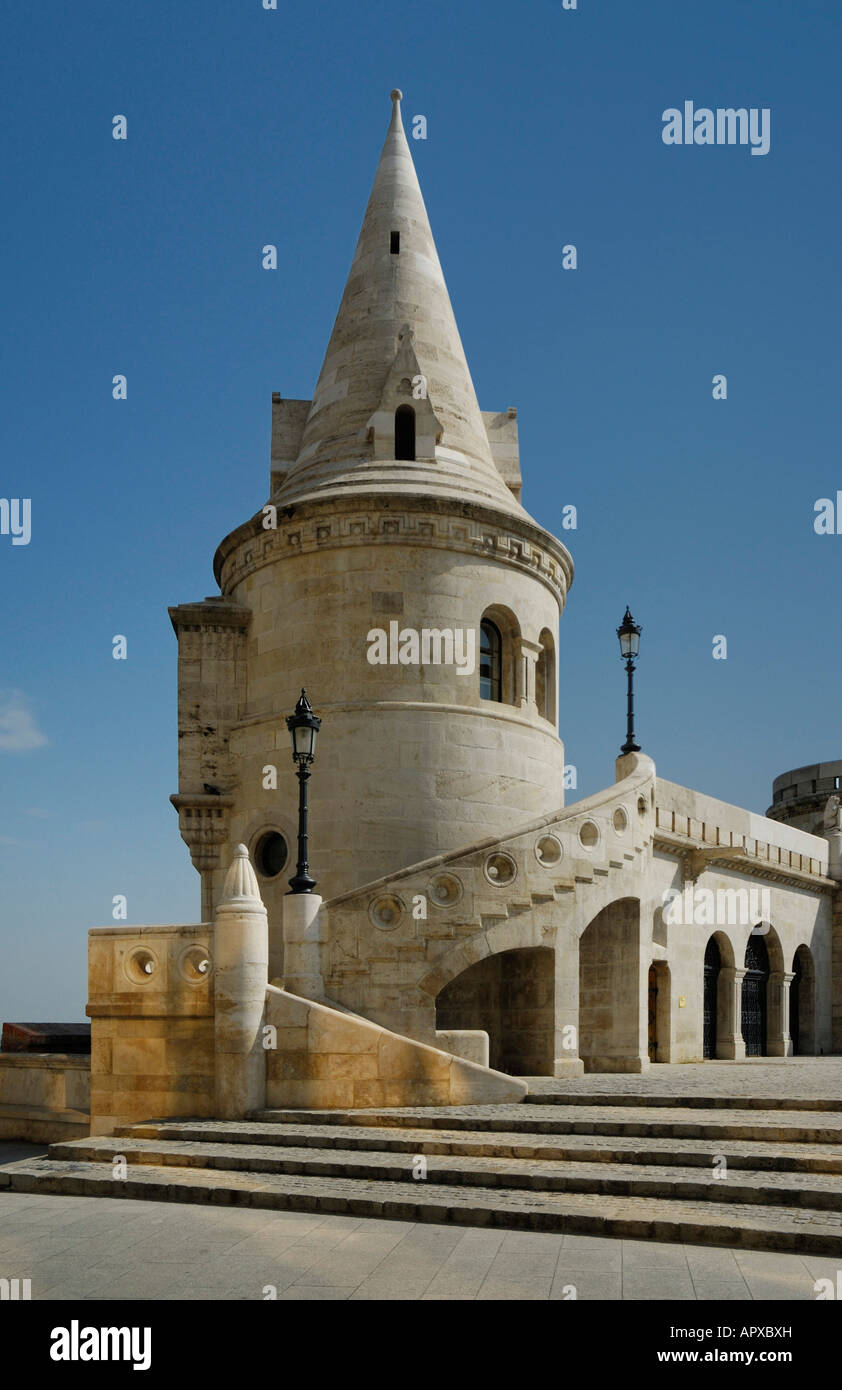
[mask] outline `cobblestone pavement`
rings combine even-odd
[[[683,1064],[652,1064],[645,1074],[592,1073],[582,1077],[557,1080],[543,1077],[529,1078],[530,1091],[537,1093],[555,1092],[573,1094],[578,1092],[620,1095],[704,1095],[719,1097],[765,1096],[771,1098],[842,1099],[842,1057],[753,1058],[740,1061],[712,1061]]]
[[[161,1202],[0,1193],[0,1277],[31,1279],[33,1300],[277,1300],[561,1300],[576,1297],[580,1300],[815,1300],[815,1280],[836,1277],[839,1259],[580,1236],[482,1229],[329,1215],[184,1206]]]

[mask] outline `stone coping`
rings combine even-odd
[[[90,1070],[90,1053],[58,1053],[0,1052],[0,1066],[66,1070],[71,1069]]]
[[[169,935],[173,933],[186,933],[211,932],[215,929],[213,922],[198,924],[176,924],[164,925],[160,924],[116,927],[94,927],[89,929],[89,935],[133,936],[144,935]]]

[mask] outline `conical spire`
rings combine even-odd
[[[285,503],[327,493],[345,493],[355,489],[430,493],[478,500],[524,515],[494,464],[400,115],[401,91],[394,90],[392,115],[348,278],[300,444],[299,454],[276,499]],[[403,404],[415,412],[415,459],[395,459],[395,410]]]

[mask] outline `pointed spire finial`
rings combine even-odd
[[[393,104],[392,116],[389,127],[389,133],[393,133],[397,131],[403,132],[403,128],[401,114],[401,108],[400,104],[403,96],[401,89],[396,88],[390,93]]]

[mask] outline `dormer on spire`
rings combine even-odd
[[[429,398],[427,380],[420,366],[414,344],[414,331],[408,322],[401,329],[394,359],[385,381],[377,411],[369,418],[366,437],[373,443],[374,459],[417,460],[435,460],[436,445],[442,440],[443,429]],[[400,449],[402,437],[401,417],[411,421],[412,450]]]

